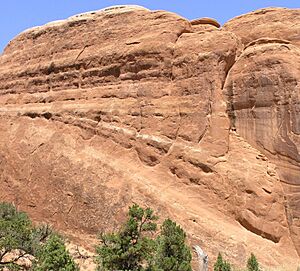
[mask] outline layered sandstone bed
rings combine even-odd
[[[235,18],[220,28],[216,21],[208,18],[189,21],[173,13],[162,11],[151,11],[141,7],[125,6],[75,16],[66,20],[27,30],[10,42],[0,57],[0,178],[1,200],[13,201],[38,221],[49,222],[72,236],[76,242],[88,247],[94,234],[102,230],[111,230],[122,221],[128,205],[134,202],[154,208],[162,218],[169,216],[179,222],[188,232],[191,245],[200,244],[208,253],[212,261],[219,250],[239,265],[245,262],[250,252],[254,252],[262,264],[270,266],[286,266],[291,270],[299,264],[300,242],[300,95],[300,10],[278,9],[265,9]]]

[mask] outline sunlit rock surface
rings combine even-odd
[[[179,222],[188,233],[190,244],[198,244],[207,251],[212,262],[218,251],[222,252],[238,265],[243,265],[250,253],[254,252],[262,264],[275,267],[285,265],[295,269],[299,261],[300,243],[300,153],[300,57],[299,40],[300,10],[266,9],[238,17],[226,23],[222,29],[214,19],[205,18],[189,21],[173,13],[162,11],[152,11],[136,6],[122,6],[75,16],[68,19],[27,30],[10,42],[0,57],[0,178],[1,200],[13,201],[16,205],[25,210],[37,221],[49,222],[89,249],[92,235],[102,230],[112,230],[123,220],[128,206],[134,202],[154,208],[162,218],[169,217]]]

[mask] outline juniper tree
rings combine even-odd
[[[157,249],[156,256],[154,262],[154,270],[165,271],[191,271],[191,261],[192,257],[190,249],[188,247],[185,243],[186,235],[182,228],[170,219],[166,219],[161,228],[161,233],[157,240]]]
[[[100,235],[100,244],[96,249],[98,256],[97,258],[98,270],[120,270],[135,271],[148,270],[152,258],[155,251],[155,241],[149,237],[149,233],[153,233],[157,229],[157,225],[155,222],[158,218],[153,214],[153,210],[149,208],[144,209],[136,204],[129,208],[128,219],[118,232]]]
[[[252,252],[251,255],[248,260],[247,263],[247,270],[250,271],[258,271],[260,270],[258,261],[257,260],[254,254]]]
[[[12,271],[19,268],[18,261],[26,255],[29,254],[33,254],[35,249],[34,246],[34,228],[31,222],[26,213],[18,211],[12,204],[6,203],[0,203],[0,271],[5,267]]]
[[[72,258],[66,248],[63,239],[58,234],[52,233],[45,243],[41,247],[37,253],[36,260],[33,267],[33,271],[80,271],[77,265]]]
[[[222,257],[221,253],[219,253],[215,264],[214,265],[214,271],[230,271],[232,270],[231,267],[230,263],[222,259],[224,258]]]

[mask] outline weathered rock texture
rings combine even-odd
[[[300,10],[277,9],[260,10],[234,19],[228,22],[224,27],[227,31],[231,31],[240,37],[245,47],[243,52],[229,73],[226,83],[225,89],[230,107],[229,111],[232,117],[232,124],[246,140],[270,158],[273,163],[277,165],[280,180],[287,200],[286,213],[292,238],[296,248],[300,254],[300,46]],[[247,35],[246,26],[249,31]],[[268,26],[263,26],[264,22]]]
[[[81,15],[26,31],[11,41],[0,58],[0,177],[1,199],[13,201],[39,221],[48,221],[71,235],[83,245],[91,242],[89,236],[100,230],[110,230],[123,220],[127,206],[134,202],[153,207],[163,217],[169,216],[177,221],[188,231],[190,244],[200,244],[213,260],[218,250],[224,252],[237,264],[244,263],[250,252],[254,252],[261,263],[271,266],[287,265],[295,269],[299,260],[300,212],[299,179],[300,117],[299,96],[300,66],[299,40],[300,10],[266,9],[233,19],[219,30],[217,21],[206,18],[191,22],[173,13],[126,6]]]

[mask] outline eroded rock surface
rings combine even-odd
[[[288,40],[292,43],[299,46],[300,44],[300,24],[299,26],[300,9],[274,8],[265,8],[243,15],[234,18],[225,24],[223,28],[234,33],[241,38],[243,44],[246,45],[251,42],[260,38],[275,38],[284,40]]]
[[[0,177],[1,199],[12,201],[30,213],[35,220],[49,222],[68,233],[81,244],[88,247],[91,236],[100,230],[110,230],[122,221],[128,205],[135,202],[155,208],[163,218],[169,216],[177,221],[188,231],[190,244],[199,244],[214,258],[217,251],[223,251],[237,264],[244,263],[250,252],[254,252],[264,265],[277,266],[288,263],[293,269],[298,263],[299,235],[299,140],[299,51],[293,28],[283,37],[272,36],[246,42],[233,23],[229,22],[225,28],[219,29],[216,21],[208,19],[191,22],[175,14],[162,11],[151,11],[138,7],[119,7],[81,15],[26,31],[11,41],[0,58]],[[282,9],[282,19],[286,13],[298,12]]]
[[[232,124],[240,135],[270,158],[277,165],[279,175],[287,200],[287,216],[292,237],[299,253],[300,249],[300,197],[300,86],[300,50],[299,46],[300,36],[300,10],[274,9],[268,9],[251,13],[232,20],[226,24],[225,29],[232,31],[241,37],[244,43],[248,43],[243,52],[229,73],[225,87],[230,105],[229,109],[232,119]],[[249,26],[250,34],[246,36],[241,29]],[[262,20],[269,27],[262,27]]]

